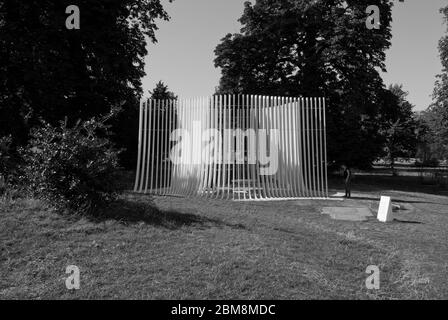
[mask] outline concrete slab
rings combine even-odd
[[[374,217],[370,209],[366,207],[323,207],[322,210],[322,214],[326,214],[330,216],[333,220],[354,221],[367,221],[369,217]]]

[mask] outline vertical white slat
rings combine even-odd
[[[315,126],[314,134],[315,140],[315,160],[316,166],[315,164],[316,180],[317,187],[316,190],[316,195],[318,198],[321,197],[320,190],[321,190],[320,175],[320,169],[319,171],[320,166],[319,159],[320,159],[319,154],[319,126],[318,128],[319,122],[318,103],[319,99],[315,97],[315,112],[314,110]]]
[[[188,197],[189,197],[193,196],[194,192],[194,183],[195,179],[194,172],[194,154],[195,150],[193,148],[194,139],[193,132],[194,110],[193,104],[194,100],[195,99],[191,98],[189,99],[188,100],[188,121],[190,129],[190,136],[191,140],[190,145],[190,155],[188,173],[189,180],[188,181]]]
[[[326,119],[326,100],[324,100],[323,103],[323,119],[324,133],[323,131],[324,139],[324,166],[325,186],[325,197],[329,198],[328,189],[328,183],[327,160],[327,140]]]
[[[222,199],[223,185],[223,179],[222,181],[223,173],[223,151],[222,147],[223,141],[222,137],[220,140],[218,145],[219,151],[218,174],[218,180],[217,199],[220,198]],[[221,138],[222,136],[223,126],[223,116],[222,118],[223,110],[223,95],[219,95],[218,112],[218,129],[220,133]]]
[[[202,116],[200,112],[200,99],[201,98],[197,97],[194,102],[194,107],[195,113],[194,111],[195,116],[194,119],[200,123],[200,130],[197,137],[198,141],[196,141],[197,145],[200,149],[193,151],[199,153],[195,155],[196,160],[195,161],[195,170],[196,180],[194,193],[195,197],[201,196],[200,195],[201,190],[202,168],[201,159],[202,149],[202,145],[201,141],[202,135]]]
[[[319,167],[320,169],[320,164],[319,159],[320,161],[319,144],[319,130],[318,123],[319,125],[318,119],[319,121],[318,106],[318,98],[315,98],[314,107],[314,119],[315,127],[314,125],[315,131],[314,129],[315,149],[315,163],[316,163],[315,167],[317,186],[316,191],[316,195],[317,197],[321,197],[320,190],[321,192],[321,185],[320,180],[321,182],[320,172]]]
[[[181,152],[180,162],[178,168],[178,194],[181,195],[185,195],[185,181],[186,155],[185,150],[182,149]],[[186,115],[185,108],[185,99],[180,99],[178,103],[178,110],[179,108],[178,115],[178,125],[179,129],[185,130],[187,129],[185,121],[185,113]]]
[[[228,130],[226,134],[227,136],[227,144],[226,157],[227,179],[227,190],[226,199],[229,200],[231,192],[231,159],[232,155],[231,148],[231,116],[230,109],[231,111],[232,98],[230,94],[229,94],[227,99],[226,112],[226,118],[227,122],[226,129]]]
[[[250,158],[251,162],[250,166],[251,170],[251,177],[252,183],[253,197],[256,201],[258,198],[258,194],[256,172],[256,155],[255,155],[255,159],[251,157],[253,156],[252,149],[256,148],[255,149],[255,154],[257,149],[256,144],[257,140],[255,135],[255,139],[250,142]],[[249,126],[252,132],[256,135],[255,120],[255,116],[254,114],[256,102],[256,96],[252,95],[251,96],[250,107],[248,113],[249,111]],[[255,160],[255,163],[252,162]]]
[[[324,184],[323,163],[323,151],[322,126],[322,98],[319,98],[318,120],[319,128],[318,132],[319,140],[319,164],[320,182],[321,186],[320,191],[320,197],[325,197],[324,192]]]
[[[315,187],[314,166],[314,148],[313,129],[314,131],[313,124],[313,98],[309,98],[310,107],[309,108],[309,134],[311,150],[310,157],[311,160],[310,165],[310,171],[312,186],[312,198],[315,198]]]
[[[246,198],[246,194],[245,173],[245,169],[244,148],[244,140],[242,135],[241,133],[238,138],[239,144],[240,158],[240,162],[239,166],[240,170],[240,175],[239,179],[241,180],[241,184],[242,188],[240,189],[240,193],[241,197],[245,200]],[[244,93],[241,97],[240,105],[239,122],[240,133],[244,130],[244,116],[245,100],[245,96]]]
[[[191,178],[190,183],[189,196],[193,198],[196,194],[196,188],[197,176],[196,167],[197,169],[196,161],[195,159],[197,150],[194,149],[194,148],[196,141],[193,140],[195,139],[194,132],[194,122],[196,119],[196,111],[195,104],[196,98],[192,98],[191,100],[190,98],[190,114],[191,136],[192,139],[191,144],[191,157],[190,176]]]
[[[309,190],[308,169],[308,165],[307,154],[308,154],[306,138],[307,136],[306,113],[306,98],[302,98],[301,105],[302,131],[302,159],[303,165],[304,189],[304,193],[305,197],[309,197]]]
[[[200,197],[207,198],[208,179],[209,173],[208,168],[208,156],[206,151],[209,145],[208,141],[202,140],[201,136],[202,154],[201,152],[202,175],[201,190]],[[200,106],[200,111],[203,116],[201,118],[204,122],[202,127],[202,137],[204,133],[204,132],[208,131],[209,127],[209,122],[208,101],[206,96],[201,98]],[[207,155],[206,157],[203,156]]]
[[[163,128],[162,132],[163,146],[162,158],[163,174],[163,182],[162,186],[163,186],[162,192],[163,196],[167,196],[167,172],[168,168],[167,165],[166,156],[168,145],[167,137],[168,125],[168,110],[169,100],[165,100],[164,103],[163,114],[163,118],[164,122],[162,126]]]
[[[146,177],[144,193],[148,193],[149,175],[149,174],[151,167],[150,157],[151,153],[151,145],[152,147],[151,138],[151,133],[150,129],[152,125],[152,107],[151,100],[148,99],[146,102],[147,106],[148,118],[149,118],[148,122],[148,126],[147,137],[148,141],[146,165]]]
[[[140,101],[139,106],[139,119],[138,140],[138,150],[137,161],[136,174],[134,188],[134,192],[137,192],[140,178],[140,173],[142,145],[142,139],[143,133],[142,131],[143,103],[144,102]]]
[[[198,168],[200,177],[198,185],[199,185],[198,190],[198,195],[199,197],[203,197],[204,193],[204,189],[206,176],[205,167],[205,162],[203,158],[204,150],[203,134],[207,127],[206,124],[206,119],[204,115],[206,115],[204,108],[204,101],[203,97],[199,97],[198,100],[197,104],[199,119],[201,123],[201,131],[199,139],[200,148],[199,161],[200,163]]]
[[[279,109],[280,117],[280,127],[282,139],[282,148],[283,166],[282,171],[283,175],[282,179],[283,189],[282,191],[285,198],[289,197],[289,188],[288,165],[288,151],[289,147],[286,142],[287,142],[287,133],[286,118],[285,113],[286,115],[287,102],[287,98],[281,96],[281,108]]]
[[[286,143],[286,130],[287,128],[285,124],[285,113],[287,105],[287,100],[285,97],[281,97],[281,106],[279,109],[279,113],[280,127],[279,127],[281,134],[281,145],[283,162],[282,167],[282,196],[286,199],[288,196],[288,174],[287,170],[288,166],[288,147]]]
[[[190,117],[191,113],[190,106],[190,100],[188,97],[184,102],[184,119],[185,131],[186,129],[189,135],[190,141],[189,151],[185,153],[184,173],[183,178],[184,178],[183,191],[185,196],[188,197],[189,195],[190,180],[190,176],[189,171],[190,173],[191,157],[191,128]]]
[[[223,186],[222,191],[223,189],[222,199],[228,196],[226,194],[228,190],[227,179],[228,176],[227,171],[227,159],[228,155],[226,154],[226,150],[227,146],[226,143],[227,138],[225,132],[227,125],[227,107],[229,103],[228,100],[229,95],[228,94],[223,96],[223,108],[222,112],[223,124],[222,132],[221,134],[223,138],[222,147],[223,145],[223,164],[222,168],[223,176]]]
[[[191,145],[188,152],[186,150],[185,155],[183,167],[184,174],[183,172],[183,193],[185,197],[189,196],[189,186],[190,180],[189,175],[189,171],[191,160]],[[183,119],[184,125],[184,129],[188,132],[190,140],[191,138],[191,127],[189,113],[190,115],[189,104],[189,99],[184,99],[184,109],[183,111],[184,115]],[[191,139],[190,142],[191,144]]]
[[[156,155],[156,188],[157,186],[156,193],[158,195],[160,195],[161,179],[161,173],[160,175],[161,167],[161,134],[160,132],[162,124],[162,114],[161,116],[162,101],[158,99],[157,114],[157,124],[155,133],[156,137],[157,148]]]
[[[274,117],[274,128],[277,129],[278,135],[278,153],[280,159],[280,152],[282,151],[281,142],[282,144],[281,135],[280,113],[280,112],[282,100],[281,97],[277,96],[276,98],[275,96],[275,108],[273,109]],[[283,181],[283,167],[282,169],[280,164],[277,169],[276,179],[277,195],[278,198],[284,198],[282,185]]]
[[[257,192],[256,192],[258,199],[262,199],[263,197],[263,191],[261,183],[260,172],[259,155],[258,151],[259,147],[259,114],[260,102],[261,100],[259,95],[255,96],[255,103],[253,112],[254,128],[256,136],[255,142],[256,144],[256,155],[255,153],[256,162],[254,167],[255,169],[255,174],[257,182]]]
[[[194,194],[194,183],[195,179],[194,174],[194,163],[193,159],[195,150],[193,150],[193,137],[194,139],[193,132],[193,128],[194,112],[193,103],[194,99],[190,98],[189,100],[188,98],[188,122],[190,130],[190,156],[188,170],[188,177],[187,196],[190,197]]]
[[[240,187],[239,192],[239,198],[242,199],[246,199],[245,194],[244,175],[244,148],[242,145],[242,141],[241,135],[238,135],[237,140],[239,155],[238,167],[239,173],[238,178]],[[242,132],[243,128],[243,121],[244,99],[244,95],[243,93],[240,97],[238,112],[238,127]]]
[[[172,169],[170,157],[171,145],[170,140],[171,130],[172,120],[171,122],[172,111],[173,99],[170,99],[168,103],[167,110],[167,130],[166,134],[167,146],[166,156],[167,170],[166,177],[167,175],[166,184],[166,193],[167,195],[171,195],[171,179]]]
[[[252,151],[254,149],[256,154],[256,136],[253,140],[252,138],[255,134],[255,128],[254,113],[255,101],[256,95],[251,95],[250,103],[248,111],[249,120],[250,136],[250,140],[249,149],[250,153],[248,155],[250,156],[249,161],[250,159],[250,173],[251,177],[252,197],[254,199],[258,199],[257,190],[257,183],[255,167],[254,161],[256,161],[256,156],[254,160],[254,155]]]
[[[266,96],[264,97],[263,114],[263,128],[265,129],[266,135],[266,141],[265,139],[266,146],[266,150],[267,152],[267,147],[270,142],[270,130],[269,119],[271,118],[270,111],[270,107],[272,103],[272,97]],[[264,175],[265,183],[266,187],[267,197],[269,199],[273,198],[273,186],[271,182],[271,178],[273,178],[269,175]]]
[[[297,159],[296,163],[298,172],[297,177],[299,197],[305,197],[305,178],[303,165],[304,167],[303,160],[303,153],[302,149],[303,143],[302,135],[303,131],[302,114],[302,98],[298,98],[296,104],[296,109],[295,107],[296,114],[295,114],[297,133],[298,131],[297,142],[298,146],[297,155]]]
[[[297,138],[298,132],[294,128],[294,122],[295,120],[294,115],[294,111],[297,99],[292,97],[288,112],[289,124],[290,131],[289,138],[291,145],[293,146],[291,150],[290,161],[292,178],[292,197],[298,197],[298,189],[297,187],[298,173],[296,169],[296,158],[298,146],[297,143]]]
[[[277,122],[278,117],[277,113],[278,105],[279,105],[277,96],[273,97],[272,98],[272,105],[270,110],[271,112],[271,118],[272,120],[270,121],[271,125],[271,129],[275,129],[279,130],[279,128]],[[279,173],[277,170],[277,173],[271,176],[273,178],[274,190],[274,194],[275,198],[279,198],[281,197],[279,187]],[[276,140],[277,140],[278,146],[280,142],[280,137],[278,136]]]
[[[308,153],[309,157],[309,166],[310,186],[310,190],[311,198],[314,198],[314,188],[313,167],[313,149],[312,128],[312,98],[308,98],[308,119],[307,117],[308,123],[308,139],[310,148]]]
[[[267,199],[267,194],[265,176],[261,174],[261,168],[262,170],[261,162],[261,158],[260,154],[261,150],[260,146],[262,145],[262,136],[259,132],[264,129],[263,115],[264,109],[264,105],[265,97],[263,96],[259,96],[259,100],[257,114],[258,123],[257,138],[257,162],[258,174],[262,190],[261,195],[262,193],[262,199]]]
[[[311,166],[312,170],[311,171],[313,186],[313,197],[316,197],[316,187],[315,166],[315,155],[314,126],[314,112],[315,104],[314,106],[315,98],[310,98],[311,107],[310,112],[310,125],[311,131],[310,129],[311,150],[311,159],[312,161]]]
[[[268,103],[266,107],[266,130],[268,134],[267,144],[269,144],[269,155],[272,151],[271,136],[271,130],[273,127],[273,113],[272,113],[274,106],[274,97],[270,96],[268,98]],[[272,198],[276,198],[276,193],[274,177],[273,175],[267,175],[266,177],[268,180],[270,193],[270,197]]]
[[[236,168],[236,164],[235,147],[236,149],[235,142],[234,134],[235,132],[235,110],[236,96],[234,93],[232,96],[232,101],[230,111],[230,129],[232,130],[230,135],[231,135],[230,139],[231,139],[230,143],[231,147],[230,151],[232,155],[232,186],[231,199],[235,201],[235,190]]]
[[[300,164],[299,160],[300,154],[300,124],[298,116],[299,100],[295,97],[291,106],[290,112],[291,124],[291,132],[292,142],[294,146],[294,150],[292,157],[292,166],[294,177],[294,197],[301,197],[300,182],[301,178],[300,177]]]
[[[272,151],[271,136],[271,129],[273,129],[274,119],[273,111],[274,107],[274,97],[270,96],[269,98],[268,96],[268,103],[266,111],[267,111],[266,118],[266,132],[268,133],[268,137],[269,137],[267,142],[269,145],[269,155],[270,155]],[[266,178],[268,178],[269,184],[269,188],[271,195],[272,198],[277,198],[277,193],[275,185],[275,175],[267,175]]]
[[[278,107],[279,119],[279,125],[281,144],[281,151],[282,159],[281,171],[282,175],[281,174],[282,180],[282,186],[281,193],[282,197],[287,198],[288,194],[289,182],[287,169],[288,167],[288,147],[286,143],[286,130],[287,130],[285,118],[285,113],[287,106],[287,99],[284,97],[280,97],[280,101],[281,101],[279,109]]]
[[[310,124],[311,132],[310,130],[311,151],[311,178],[313,182],[313,198],[316,198],[316,189],[315,164],[315,158],[316,152],[314,144],[314,98],[310,98],[311,107],[310,112]]]
[[[207,174],[206,197],[207,199],[211,198],[211,194],[213,178],[213,168],[212,157],[213,153],[210,151],[214,150],[210,148],[210,144],[211,142],[210,140],[208,141],[207,166],[206,165]],[[207,119],[207,128],[209,129],[213,129],[213,110],[212,105],[213,97],[207,97],[206,100],[206,108],[208,116]]]
[[[161,125],[159,129],[160,141],[160,149],[161,147],[160,154],[160,180],[161,182],[159,190],[161,196],[164,196],[165,194],[164,190],[165,186],[165,163],[164,159],[165,145],[165,127],[166,115],[165,111],[166,105],[167,100],[163,100],[162,103],[162,107],[160,112],[161,120]]]
[[[293,147],[292,142],[290,138],[291,130],[289,113],[291,101],[291,97],[285,97],[285,109],[283,113],[284,119],[286,154],[286,178],[287,188],[286,192],[288,197],[291,198],[293,197],[293,178],[291,168],[292,162],[291,160]]]
[[[180,184],[180,174],[179,176],[180,170],[180,165],[177,152],[173,155],[176,159],[176,163],[173,163],[173,175],[172,182],[173,194],[178,195],[180,194],[179,190]],[[181,128],[180,119],[180,110],[181,110],[179,106],[180,102],[180,99],[176,99],[174,106],[173,113],[173,130],[176,130]],[[179,142],[175,141],[173,145],[177,146]]]
[[[139,191],[143,193],[144,180],[146,164],[146,158],[147,138],[148,134],[147,115],[147,103],[145,103],[144,106],[143,115],[144,119],[143,124],[144,131],[143,144],[142,164],[142,169],[140,182]]]
[[[173,195],[173,179],[172,181],[174,168],[170,157],[171,153],[171,148],[172,146],[170,137],[173,130],[173,121],[174,103],[175,99],[171,99],[169,104],[168,131],[167,135],[168,143],[167,162],[168,160],[168,191],[167,191],[169,195]]]
[[[199,161],[198,168],[198,175],[199,177],[198,184],[197,196],[202,198],[203,194],[205,178],[205,174],[203,156],[204,148],[204,144],[202,140],[204,131],[205,129],[205,122],[203,106],[203,99],[202,97],[198,97],[197,102],[197,107],[198,121],[199,119],[201,125],[200,128],[200,133],[198,139],[199,139],[198,143],[199,147],[199,153],[198,157]]]
[[[192,150],[191,154],[192,158],[190,176],[191,174],[190,196],[192,197],[196,197],[197,195],[197,190],[198,174],[196,161],[197,153],[196,155],[197,150],[195,149],[197,141],[195,141],[196,138],[194,128],[194,121],[197,120],[197,111],[196,104],[197,98],[192,98],[191,101],[190,109],[192,132],[191,150]]]
[[[239,151],[236,154],[236,170],[237,174],[238,190],[237,194],[238,196],[238,200],[241,200],[241,190],[242,192],[241,185],[241,161],[240,148],[240,137],[237,135],[234,140],[235,144],[235,151]],[[235,124],[235,128],[236,130],[241,129],[240,120],[241,122],[241,102],[242,96],[238,93],[237,100],[236,115]]]
[[[222,147],[223,143],[222,138],[220,140],[218,145],[219,151],[218,174],[218,189],[217,198],[221,198],[222,200],[223,192],[223,151]],[[220,133],[221,138],[222,136],[223,128],[223,95],[219,95],[218,114],[218,129]]]
[[[246,106],[244,114],[245,116],[245,134],[244,132],[246,149],[246,155],[245,159],[246,159],[245,169],[247,181],[248,199],[252,201],[253,195],[252,176],[251,172],[250,157],[250,145],[251,141],[250,136],[250,111],[251,99],[251,95],[247,95],[246,98]]]
[[[159,195],[163,196],[164,194],[164,171],[165,173],[164,167],[164,163],[165,141],[165,135],[164,137],[165,131],[165,119],[166,117],[165,112],[165,108],[166,100],[162,100],[162,106],[160,112],[160,126],[158,132],[159,132],[160,150],[159,157],[160,155],[160,168],[159,170],[160,174],[159,178],[160,180]]]
[[[250,147],[250,134],[247,132],[250,128],[249,120],[250,100],[251,96],[250,95],[246,95],[246,104],[244,112],[244,117],[245,117],[244,121],[245,133],[244,138],[245,136],[245,151],[246,155],[245,160],[245,171],[247,180],[246,182],[248,193],[248,199],[252,200],[252,193],[250,165],[249,157]]]
[[[318,198],[321,198],[321,187],[322,189],[320,170],[320,154],[319,133],[319,98],[316,98],[315,103],[315,131],[316,151],[316,155],[315,159],[316,163],[316,171],[317,187],[316,194]]]
[[[290,123],[291,119],[290,114],[290,106],[292,102],[291,98],[287,97],[286,99],[285,108],[283,112],[284,122],[285,137],[286,163],[286,170],[287,192],[287,196],[291,198],[293,197],[294,190],[293,183],[293,174],[291,170],[292,166],[292,152],[294,147],[292,144],[292,140],[290,136],[291,134],[291,127]]]
[[[154,193],[154,183],[155,167],[154,163],[155,155],[155,148],[156,144],[155,137],[155,124],[157,119],[156,118],[157,116],[155,112],[156,108],[155,103],[156,105],[155,100],[151,99],[150,102],[151,107],[150,111],[151,115],[151,120],[150,127],[148,131],[148,138],[151,139],[151,146],[150,155],[151,159],[148,158],[149,168],[148,172],[149,171],[151,172],[150,176],[150,180],[149,193]]]
[[[307,158],[307,170],[308,184],[307,189],[309,196],[309,197],[313,197],[312,191],[312,187],[311,166],[311,155],[310,134],[310,121],[309,117],[310,109],[310,103],[309,98],[306,98],[306,105],[305,109],[306,117],[306,128]]]
[[[240,198],[244,199],[246,198],[245,191],[246,190],[244,176],[244,147],[242,135],[241,133],[238,137],[238,142],[240,154],[239,169],[239,177],[241,188],[239,192],[240,192]],[[238,122],[239,129],[241,130],[240,133],[243,131],[244,127],[244,121],[243,123],[244,113],[245,95],[243,94],[242,93],[241,97],[239,109]]]
[[[319,98],[315,98],[315,112],[314,110],[315,126],[314,134],[315,140],[315,160],[316,166],[315,164],[316,180],[317,187],[316,190],[316,197],[321,197],[320,191],[321,189],[320,176],[320,172],[319,167],[320,169],[319,156],[319,124],[318,119],[319,121],[318,104]]]
[[[216,198],[217,181],[217,173],[218,167],[216,155],[217,155],[218,142],[215,138],[214,143],[213,156],[212,177],[212,192],[211,196],[212,198]],[[216,95],[212,97],[212,112],[213,114],[212,119],[213,127],[214,129],[218,129],[217,113],[217,109],[218,95],[217,97]]]

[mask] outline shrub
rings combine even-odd
[[[428,159],[423,161],[423,162],[416,161],[415,164],[416,167],[434,167],[432,168],[438,167],[440,163],[438,159],[431,158],[433,159]]]
[[[12,158],[11,153],[11,148],[12,140],[11,136],[7,136],[3,137],[0,137],[0,195],[6,190],[10,177],[13,173],[13,167],[14,167]]]
[[[31,130],[31,138],[27,148],[20,150],[24,161],[22,176],[24,181],[34,195],[60,211],[68,211],[69,213],[90,214],[96,213],[99,207],[115,199],[118,191],[116,181],[119,168],[118,163],[118,158],[120,151],[115,149],[107,137],[107,128],[103,122],[94,119],[84,122],[79,122],[73,127],[68,127],[65,121],[56,127],[44,122],[42,127]]]

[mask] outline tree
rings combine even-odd
[[[378,70],[384,70],[385,50],[390,47],[391,31],[390,27],[392,2],[388,0],[363,1],[337,0],[257,0],[254,5],[246,1],[244,12],[239,21],[244,25],[240,33],[226,35],[216,49],[215,66],[221,68],[222,73],[218,93],[237,93],[298,96],[324,96],[329,100],[327,116],[329,158],[339,163],[345,162],[350,165],[367,166],[382,151],[382,146],[377,112],[380,104],[379,95],[385,89]],[[370,5],[378,5],[381,11],[381,28],[377,30],[368,30],[365,24],[367,16],[365,10]]]
[[[388,90],[383,93],[383,103],[380,110],[382,131],[385,141],[385,151],[390,161],[393,174],[395,176],[395,159],[398,157],[410,157],[415,154],[418,142],[418,125],[416,115],[413,111],[414,106],[407,100],[408,93],[403,90],[403,86],[395,84],[389,86]]]
[[[448,33],[439,41],[439,50],[443,69],[441,74],[437,76],[437,79],[433,95],[433,102],[429,108],[422,115],[423,120],[428,126],[429,130],[426,134],[426,139],[430,145],[430,151],[433,157],[437,159],[448,158]],[[444,21],[448,26],[448,6],[441,9],[441,12],[444,16]]]
[[[121,106],[124,110],[113,122],[114,140],[121,146],[137,145],[129,137],[136,136],[135,128],[138,124],[138,106],[142,91],[141,79],[144,75],[144,58],[147,53],[147,40],[155,42],[156,19],[169,19],[159,0],[77,0],[76,5],[80,8],[81,25],[79,30],[67,30],[65,21],[68,16],[65,11],[73,2],[68,0],[52,1],[30,0],[26,1],[14,0],[5,1],[0,0],[0,118],[2,122],[0,126],[0,136],[12,134],[18,144],[26,143],[30,129],[44,120],[54,125],[67,117],[69,124],[75,124],[80,119],[85,120],[95,116],[107,114],[114,107]]]
[[[178,98],[177,97],[173,92],[169,91],[168,86],[166,85],[161,81],[159,81],[156,85],[156,86],[153,90],[153,91],[148,92],[151,94],[151,98],[153,99],[166,100],[175,100]]]

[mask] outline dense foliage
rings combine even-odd
[[[413,111],[414,106],[407,100],[408,93],[404,91],[402,85],[391,85],[384,93],[382,97],[383,102],[380,107],[380,118],[381,132],[385,139],[385,148],[386,155],[390,162],[393,170],[396,157],[403,157],[407,158],[415,156],[417,150],[418,140],[418,121],[416,115]]]
[[[123,105],[123,111],[113,122],[114,141],[120,146],[131,149],[124,160],[125,164],[135,164],[136,132],[138,125],[138,112],[139,100],[142,93],[141,79],[144,75],[144,59],[147,54],[147,40],[155,42],[156,19],[169,19],[159,0],[79,0],[75,2],[66,0],[26,0],[0,0],[0,136],[12,134],[16,144],[24,144],[27,140],[30,129],[44,120],[53,125],[66,118],[71,126],[80,119],[86,120],[92,117],[107,114],[112,106]],[[75,3],[80,9],[81,24],[79,30],[67,30],[65,23],[67,16],[66,7]]]
[[[42,199],[48,204],[62,211],[67,210],[71,213],[95,213],[98,207],[114,199],[117,191],[118,157],[119,151],[113,148],[112,144],[106,136],[107,128],[102,121],[93,119],[83,122],[79,122],[70,128],[65,121],[56,126],[45,123],[40,127],[31,131],[31,138],[27,147],[21,151],[24,160],[23,173],[23,180],[25,184],[36,197]]]
[[[423,128],[422,133],[422,141],[420,151],[425,157],[427,159],[448,159],[448,33],[439,41],[439,50],[443,68],[442,72],[438,77],[435,87],[433,97],[433,103],[426,111],[421,114],[421,120]],[[448,6],[440,10],[444,17],[445,22],[448,27]]]
[[[244,13],[240,20],[243,25],[242,32],[225,36],[215,50],[216,56],[215,65],[221,68],[222,74],[218,91],[222,93],[237,93],[300,96],[323,96],[328,98],[328,142],[329,158],[339,163],[345,162],[351,165],[366,166],[383,151],[384,138],[381,134],[379,115],[380,98],[385,89],[378,70],[385,69],[385,50],[390,47],[391,31],[391,12],[392,0],[319,0],[315,1],[301,0],[258,0],[253,4],[246,1]],[[378,5],[381,11],[381,26],[379,30],[369,30],[366,26],[366,8],[370,5]]]

